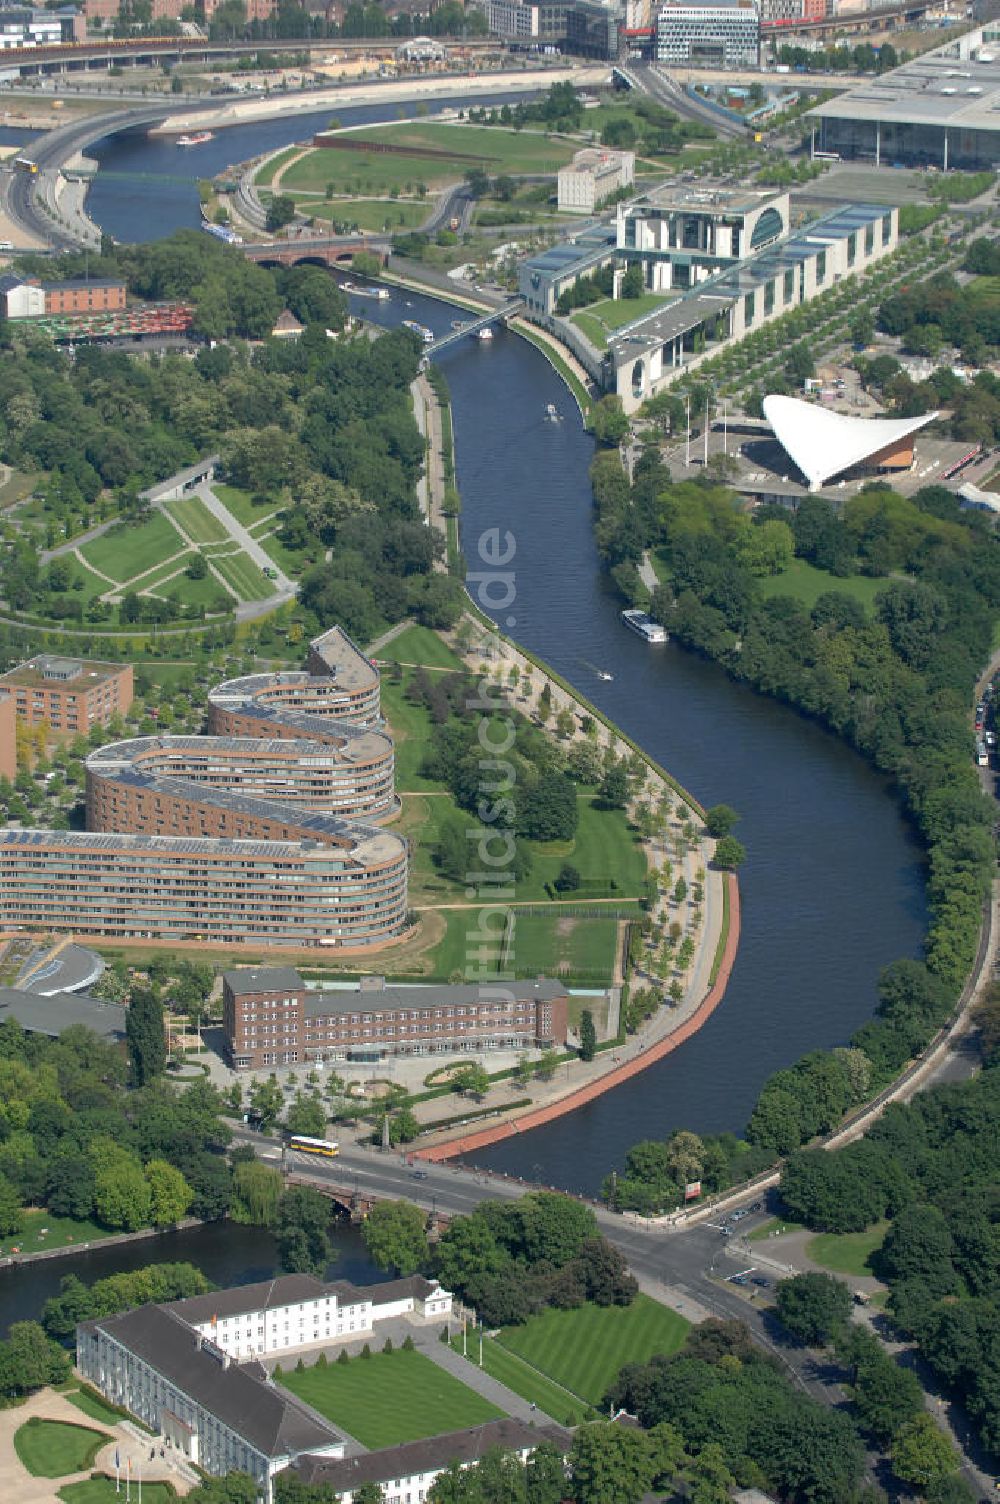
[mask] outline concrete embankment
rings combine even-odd
[[[527,1112],[523,1115],[415,1152],[415,1157],[433,1161],[439,1161],[470,1153],[546,1124],[589,1103],[604,1093],[622,1084],[678,1048],[696,1033],[719,1005],[725,993],[738,950],[740,934],[740,904],[738,882],[734,873],[726,875],[729,897],[729,924],[717,976],[702,1002],[678,1027],[642,1051],[634,1058],[614,1068],[599,1078],[553,1102]]]
[[[217,130],[267,119],[290,118],[327,109],[369,105],[415,103],[457,95],[487,95],[545,90],[553,83],[571,82],[579,86],[596,86],[608,78],[608,67],[519,70],[515,72],[502,72],[459,74],[355,85],[337,85],[326,89],[265,99],[243,99],[218,107],[171,115],[169,120],[151,129],[151,135],[172,135],[207,129]]]

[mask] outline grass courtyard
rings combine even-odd
[[[573,314],[570,319],[598,349],[606,346],[609,336],[624,326],[677,300],[677,294],[646,293],[637,298],[605,299]]]
[[[599,1405],[624,1363],[643,1363],[656,1354],[670,1354],[680,1349],[690,1325],[681,1316],[640,1293],[629,1307],[601,1307],[590,1305],[571,1310],[546,1310],[519,1327],[504,1328],[498,1340],[503,1346],[543,1374],[591,1405]]]
[[[88,1479],[65,1485],[58,1492],[58,1498],[66,1504],[122,1504],[123,1492],[116,1492],[114,1479],[96,1475]],[[179,1497],[170,1483],[152,1483],[144,1481],[142,1489],[144,1504],[173,1504]]]
[[[378,1352],[367,1358],[355,1355],[346,1365],[336,1362],[282,1375],[280,1383],[371,1450],[480,1424],[504,1414],[419,1352],[400,1349],[389,1354]]]
[[[811,1238],[806,1245],[807,1257],[823,1268],[833,1272],[861,1277],[872,1276],[871,1257],[882,1246],[889,1224],[882,1220],[862,1232],[842,1234],[822,1233]]]
[[[484,1335],[482,1346],[482,1365],[485,1372],[530,1403],[536,1404],[541,1411],[559,1424],[576,1425],[587,1419],[591,1407],[580,1397],[540,1372],[499,1340]],[[467,1334],[465,1357],[478,1366],[480,1352],[478,1332]],[[460,1333],[452,1339],[453,1350],[462,1354],[464,1342]]]
[[[849,595],[870,612],[876,595],[888,587],[888,579],[857,575],[839,577],[817,568],[805,560],[796,557],[787,570],[778,575],[766,577],[758,582],[765,597],[787,596],[797,600],[810,611],[822,594],[837,592]]]
[[[22,1464],[29,1473],[36,1477],[57,1478],[80,1472],[90,1466],[101,1447],[112,1439],[109,1435],[84,1426],[32,1417],[16,1431],[13,1438],[15,1451]]]

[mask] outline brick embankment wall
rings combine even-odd
[[[530,1110],[516,1119],[496,1124],[424,1150],[416,1150],[414,1157],[432,1161],[440,1161],[470,1153],[543,1125],[573,1111],[623,1083],[681,1046],[698,1031],[723,999],[738,949],[741,925],[739,889],[735,874],[729,872],[726,876],[729,893],[729,927],[722,959],[716,980],[697,1009],[673,1031],[637,1056],[589,1084],[546,1106]]]

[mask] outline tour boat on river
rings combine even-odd
[[[668,634],[662,624],[656,622],[646,613],[637,609],[628,609],[621,612],[621,620],[629,629],[650,643],[666,643]]]

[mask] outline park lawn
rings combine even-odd
[[[301,151],[301,146],[295,144],[280,152],[263,164],[258,170],[254,178],[255,184],[267,186],[284,165]]]
[[[97,1395],[80,1390],[65,1394],[67,1401],[90,1418],[111,1426],[119,1424],[123,1417]]]
[[[629,1307],[600,1307],[590,1304],[571,1310],[546,1310],[520,1326],[503,1329],[499,1341],[549,1377],[598,1406],[625,1363],[644,1363],[657,1354],[670,1354],[681,1348],[690,1324],[675,1312],[639,1293]]]
[[[592,1016],[599,1041],[607,1039],[609,1032],[609,1021],[610,1001],[607,992],[588,994],[577,994],[568,998],[568,1022],[571,1029],[579,1034],[583,1012],[588,1010]]]
[[[149,571],[138,580],[135,587],[139,591],[156,590],[164,582],[179,572],[182,573],[197,551],[193,549],[187,549],[181,558],[173,558]],[[105,585],[103,590],[107,591],[110,587]]]
[[[0,1254],[7,1255],[16,1247],[21,1253],[30,1253],[52,1248],[85,1245],[111,1236],[110,1230],[88,1219],[82,1220],[55,1216],[46,1210],[33,1210],[25,1212],[23,1230],[19,1233],[0,1238]]]
[[[371,1450],[469,1427],[502,1417],[503,1412],[472,1391],[419,1352],[400,1349],[389,1354],[375,1353],[370,1358],[354,1357],[347,1364],[333,1363],[324,1368],[312,1367],[282,1375],[280,1383]]]
[[[571,322],[578,325],[592,342],[606,345],[609,334],[643,316],[677,301],[677,294],[646,293],[637,298],[606,299],[590,305],[584,310],[572,316]],[[595,340],[595,334],[600,331],[600,340]]]
[[[441,786],[419,774],[430,733],[430,717],[424,706],[408,703],[403,694],[413,671],[404,669],[402,682],[395,683],[386,674],[381,677],[381,701],[383,713],[390,727],[394,742],[396,785],[398,791],[436,791]],[[387,653],[395,645],[390,643]]]
[[[976,303],[984,307],[992,307],[1000,302],[1000,276],[979,275],[973,278],[966,290],[973,298]]]
[[[579,795],[578,800],[579,821],[575,837],[571,841],[527,842],[532,856],[532,867],[527,879],[518,885],[518,899],[547,898],[545,884],[554,882],[564,862],[574,866],[581,875],[581,888],[560,896],[571,901],[584,903],[590,898],[619,896],[637,899],[643,897],[647,866],[644,851],[629,826],[624,811],[597,809],[594,795]]]
[[[289,167],[282,180],[279,191],[295,197],[304,190],[324,191],[330,183],[335,194],[372,200],[395,189],[400,192],[412,192],[420,181],[433,190],[446,184],[460,182],[470,163],[452,162],[445,158],[384,156],[357,150],[336,150],[316,148]],[[350,219],[350,204],[342,200],[336,217]],[[301,199],[303,208],[310,202],[310,212],[317,212],[311,201]],[[318,203],[324,208],[334,203],[321,198]]]
[[[183,550],[187,546],[166,515],[161,512],[154,512],[141,524],[116,526],[81,548],[83,556],[94,568],[117,582],[124,583]]]
[[[870,1263],[871,1255],[882,1246],[889,1224],[885,1221],[881,1221],[862,1232],[841,1234],[821,1233],[810,1239],[806,1246],[807,1257],[820,1266],[832,1272],[853,1275],[861,1277],[874,1274]]]
[[[461,671],[465,667],[460,658],[436,632],[423,626],[415,625],[406,628],[377,652],[381,659],[400,663],[417,664],[430,668],[451,669]]]
[[[99,1449],[112,1438],[106,1433],[87,1427],[32,1417],[14,1433],[14,1447],[21,1462],[29,1473],[37,1477],[57,1478],[82,1471],[91,1465]]]
[[[79,593],[86,602],[96,599],[114,588],[108,581],[99,577],[72,555],[62,555],[61,559],[70,572],[72,594]],[[75,587],[77,581],[81,582],[79,590]]]
[[[275,585],[273,581],[268,581],[252,560],[241,552],[235,555],[218,556],[212,561],[212,566],[244,601],[263,600],[274,593]]]
[[[609,985],[612,979],[617,943],[617,919],[561,916],[557,907],[548,914],[523,914],[514,909],[514,930],[507,967],[520,977],[535,977],[543,975],[571,980],[582,980]]]
[[[251,495],[241,488],[213,481],[211,487],[214,494],[223,505],[240,523],[249,528],[250,524],[261,520],[275,511],[275,503],[273,498],[262,498],[258,504]]]
[[[746,1237],[749,1242],[765,1241],[773,1237],[800,1230],[801,1225],[789,1219],[774,1217],[769,1219],[751,1231]]]
[[[24,473],[12,468],[10,474],[0,487],[0,509],[6,509],[30,496],[41,481],[41,475],[36,473]],[[18,515],[32,520],[45,521],[49,520],[48,514],[41,513],[37,518],[25,507]]]
[[[282,571],[291,579],[300,578],[305,571],[314,565],[321,562],[323,557],[323,545],[317,541],[314,545],[303,550],[293,550],[286,547],[274,533],[263,536],[257,533],[256,538],[262,548],[278,569]],[[277,527],[280,525],[276,519],[272,526]]]
[[[580,144],[551,138],[542,132],[463,124],[446,124],[420,121],[397,125],[389,124],[359,132],[364,139],[436,151],[452,151],[460,155],[470,155],[482,158],[484,169],[492,174],[554,174],[569,162]],[[472,164],[464,163],[463,171]]]
[[[885,578],[855,575],[842,578],[820,569],[804,560],[795,558],[787,570],[778,575],[765,577],[758,582],[762,592],[766,597],[789,596],[800,602],[810,610],[821,595],[831,592],[847,594],[860,603],[866,610],[871,611],[876,595],[887,588],[891,582]]]
[[[155,587],[155,594],[164,597],[176,596],[182,605],[191,605],[226,613],[233,608],[233,599],[210,573],[204,579],[192,579],[182,570],[172,578],[165,578]]]
[[[116,1493],[114,1479],[96,1475],[89,1479],[65,1485],[58,1492],[58,1498],[66,1504],[122,1504],[124,1491]],[[143,1481],[143,1504],[173,1504],[179,1497],[171,1484],[163,1482],[150,1483]]]
[[[226,541],[230,536],[229,531],[207,507],[201,497],[194,494],[166,502],[166,509],[192,541],[196,544],[220,542]]]
[[[529,1402],[537,1405],[540,1411],[557,1423],[574,1426],[587,1419],[591,1407],[578,1396],[539,1372],[518,1355],[491,1337],[483,1337],[482,1367],[487,1374]],[[479,1332],[467,1335],[467,1356],[470,1362],[479,1363]],[[459,1333],[452,1340],[453,1351],[462,1353],[462,1337]]]
[[[433,200],[405,199],[369,199],[342,198],[329,200],[310,194],[295,194],[296,208],[302,213],[326,220],[355,224],[362,230],[377,232],[416,229],[426,220],[433,206]]]

